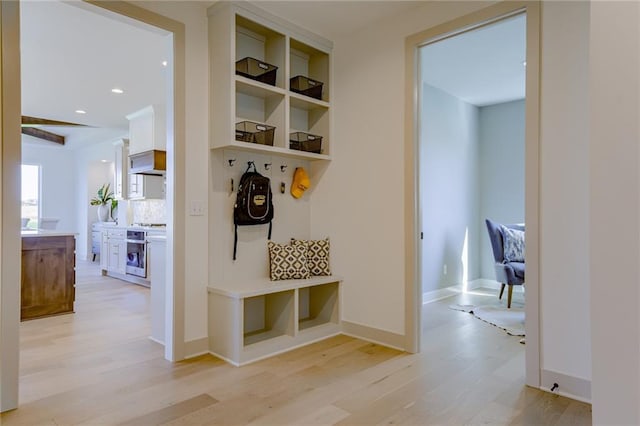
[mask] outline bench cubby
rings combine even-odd
[[[232,364],[238,366],[281,353],[340,333],[341,329],[340,318],[341,278],[333,276],[327,277],[313,277],[301,280],[288,280],[272,282],[267,279],[241,283],[214,285],[208,287],[209,349],[211,353]]]
[[[294,336],[294,290],[273,293],[245,298],[243,300],[243,344],[246,346],[277,337],[286,335],[290,336]]]

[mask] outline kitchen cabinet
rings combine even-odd
[[[127,229],[111,227],[114,229],[103,229],[102,234],[102,242],[101,246],[102,250],[102,254],[100,258],[101,268],[103,270],[103,274],[113,272],[124,275],[126,271],[126,262],[127,244],[125,238]]]
[[[21,320],[37,318],[65,313],[72,313],[74,309],[75,291],[75,238],[73,234],[59,235],[34,234],[22,237],[21,312]]]
[[[128,169],[129,141],[126,139],[121,139],[115,142],[114,141],[115,151],[115,161],[114,182],[114,186],[113,190],[115,199],[120,200],[127,198],[128,178],[129,167]]]
[[[109,251],[108,238],[108,231],[104,230],[100,232],[101,236],[101,247],[100,266],[103,271],[106,271],[108,268],[108,260],[109,256],[108,255]]]
[[[150,150],[166,150],[166,141],[165,114],[164,107],[156,104],[148,106],[125,117],[129,120],[129,155],[135,154]]]
[[[108,270],[123,274],[126,272],[126,252],[127,248],[126,243],[124,239],[114,239],[110,238],[109,243],[109,259]]]
[[[126,274],[126,260],[127,244],[124,237],[114,237],[110,236],[108,245],[109,247],[108,258],[108,270],[122,274]]]
[[[165,189],[164,178],[163,176],[132,174],[129,177],[129,199],[135,200],[146,199],[165,199]]]
[[[95,261],[96,255],[100,256],[101,250],[102,237],[102,233],[100,225],[94,223],[92,226],[92,240],[91,253],[93,257],[92,261]]]

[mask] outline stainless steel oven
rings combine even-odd
[[[139,277],[146,278],[147,263],[146,258],[146,232],[141,230],[127,230],[127,236],[126,240],[127,246],[126,273],[130,275],[134,275]]]

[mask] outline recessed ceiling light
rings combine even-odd
[[[117,94],[122,94],[125,92],[122,89],[118,88],[115,88],[111,89],[111,92]]]
[[[105,163],[109,161],[105,159],[103,159],[102,158],[101,162]]]
[[[162,61],[162,64],[165,68],[168,64],[168,63],[165,59],[165,61]]]
[[[82,110],[76,110],[75,112],[78,114],[86,114],[86,111]]]
[[[522,60],[522,65],[526,67],[527,63],[525,59],[523,62]]]

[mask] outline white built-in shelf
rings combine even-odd
[[[238,150],[264,154],[279,155],[289,158],[293,158],[305,160],[330,160],[330,156],[326,155],[278,147],[270,146],[238,141],[234,139],[230,141],[227,145],[217,147],[212,149],[234,149]]]
[[[340,314],[341,278],[334,276],[297,280],[271,281],[267,279],[253,280],[209,286],[209,346],[212,353],[235,365],[241,365],[251,362],[341,333]]]
[[[270,96],[279,95],[285,96],[286,91],[278,87],[269,85],[258,81],[253,80],[243,76],[235,75],[236,85],[236,92],[247,94],[247,95],[262,98],[266,98]]]
[[[331,42],[268,13],[248,2],[218,2],[207,11],[209,16],[211,88],[211,137],[210,146],[212,150],[228,148],[313,161],[319,160],[326,161],[331,159],[332,132],[331,125]],[[235,140],[235,124],[243,119],[276,127],[273,146],[248,143]],[[274,86],[235,74],[235,62],[246,57],[250,57],[278,67]],[[289,135],[295,131],[301,131],[322,137],[322,153],[318,154],[289,149]],[[317,99],[290,91],[290,79],[298,74],[323,83],[322,99]]]
[[[328,110],[330,106],[328,102],[309,97],[295,92],[291,92],[289,96],[290,96],[290,103],[291,107],[307,110],[320,109]]]

